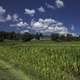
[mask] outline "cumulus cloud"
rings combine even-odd
[[[3,15],[0,16],[0,22],[14,21],[13,22],[17,22],[20,21],[20,20],[17,14],[13,14],[13,15],[8,14],[6,15],[6,13]],[[6,15],[6,16],[5,15]]]
[[[25,8],[25,14],[32,16],[35,16],[33,15],[37,12],[33,9],[29,9]]]
[[[74,25],[71,25],[71,29],[73,32],[75,28]]]
[[[20,22],[16,24],[18,25],[16,26],[23,27],[21,26],[25,27],[29,25],[28,24],[27,22]]]
[[[48,7],[46,8],[53,9],[54,11],[55,7],[52,5],[47,3],[44,4]]]
[[[0,22],[4,22],[11,21],[11,20],[14,21],[18,21],[18,15],[17,14],[13,14],[13,16],[9,14],[6,14],[6,9],[4,9],[1,5],[0,7]]]
[[[6,18],[7,22],[8,21],[12,20],[12,16],[8,14]]]
[[[6,8],[5,10],[1,5],[0,8],[0,22],[5,22],[5,16],[4,16],[6,12]]]
[[[19,19],[17,18],[19,18],[18,14],[12,14],[14,15],[6,14],[6,9],[4,9],[1,5],[0,7],[0,22],[4,22],[11,21],[19,21]]]
[[[64,2],[61,0],[56,0],[55,2],[57,7],[60,8],[64,7]]]
[[[39,9],[38,7],[38,11],[44,13],[45,11],[45,10],[42,5]]]
[[[16,21],[14,22],[18,21],[19,16],[17,16],[19,15],[15,13],[14,15],[13,13],[12,19],[13,17],[13,21]]]
[[[29,25],[26,21],[25,23],[21,18],[21,21],[19,22],[14,23],[16,24],[10,24],[10,27],[15,27],[20,30],[22,30],[20,31],[24,33],[25,32],[30,32],[28,31],[32,32],[36,32],[34,33],[39,32],[47,35],[48,34],[49,35],[53,33],[57,33],[61,35],[65,35],[66,36],[68,34],[73,34],[71,35],[76,36],[76,34],[72,32],[70,32],[70,31],[63,23],[51,18],[48,18],[44,19],[40,18],[37,20],[32,19],[30,24]]]
[[[0,22],[4,22],[11,21],[12,20],[12,16],[8,14],[9,15],[5,16],[4,15],[0,17]]]
[[[5,10],[1,5],[0,8],[0,15],[2,15],[6,12],[6,8]]]
[[[24,27],[28,26],[28,23],[26,22],[22,22],[21,20],[21,22],[13,24],[8,25],[11,27]]]
[[[50,19],[52,18],[48,19],[44,19],[40,18],[38,21],[34,21],[34,19],[31,23],[32,29],[38,32],[45,33],[53,33],[66,34],[68,33],[68,28],[64,26],[64,24],[55,20],[56,19]]]

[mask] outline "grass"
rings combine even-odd
[[[39,41],[23,42],[14,42],[16,41],[10,42],[11,41],[7,42],[0,43],[0,80],[80,80],[80,44],[79,40],[78,42],[61,42],[45,41]],[[8,68],[7,69],[7,70],[4,69]]]
[[[24,74],[25,73],[20,70],[18,70],[14,68],[9,64],[2,60],[0,60],[0,80],[30,80],[30,78]]]

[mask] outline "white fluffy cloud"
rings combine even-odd
[[[6,14],[6,9],[4,9],[1,5],[0,8],[0,22],[4,22],[11,21],[18,21],[18,15],[17,14],[9,15],[11,14]]]
[[[38,11],[44,13],[45,11],[45,10],[42,5],[39,9],[38,7]]]
[[[55,7],[52,5],[47,3],[44,4],[48,7],[46,8],[53,9],[54,11]]]
[[[20,22],[16,24],[18,25],[16,26],[23,27],[21,26],[25,27],[29,25],[28,24],[27,22]]]
[[[1,5],[0,8],[0,15],[2,15],[6,12],[6,8],[5,10]]]
[[[62,23],[50,18],[51,19],[41,19],[41,18],[37,21],[33,21],[32,19],[31,25],[33,30],[38,31],[44,33],[53,33],[66,34],[68,33],[68,28],[63,25],[63,23]]]
[[[5,16],[4,16],[6,12],[6,8],[5,10],[1,5],[0,8],[0,22],[5,22]]]
[[[64,7],[64,2],[61,0],[56,0],[55,2],[57,7],[60,8]]]
[[[33,9],[29,9],[25,8],[25,14],[32,16],[35,16],[33,15],[37,12]]]
[[[18,21],[19,16],[17,16],[19,15],[15,13],[14,15],[13,13],[12,19],[13,17],[13,21],[16,21],[14,22]]]
[[[73,32],[75,28],[74,25],[71,25],[71,29]]]
[[[16,22],[20,21],[20,20],[17,14],[13,14],[13,15],[8,14],[5,16],[6,13],[2,15],[0,15],[0,22],[4,22],[11,21]]]
[[[19,21],[18,17],[19,19],[18,14],[12,14],[14,15],[6,14],[6,9],[4,9],[1,5],[0,7],[0,22],[4,22],[11,21]]]
[[[26,22],[22,22],[21,20],[21,22],[13,24],[8,25],[11,27],[24,27],[28,26],[28,23]]]
[[[12,16],[8,14],[6,18],[7,22],[8,21],[12,20]]]
[[[10,27],[15,27],[20,30],[21,29],[23,30],[20,32],[30,32],[28,31],[35,32],[40,32],[44,34],[60,33],[58,34],[62,35],[65,35],[65,37],[68,33],[73,35],[73,36],[77,35],[75,33],[71,32],[70,31],[66,26],[63,26],[65,25],[61,22],[54,20],[56,19],[49,18],[45,19],[39,18],[37,21],[33,19],[32,20],[30,24],[29,25],[26,21],[25,23],[21,18],[21,21],[17,22],[14,24],[10,24]]]

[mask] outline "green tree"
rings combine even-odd
[[[51,35],[51,40],[58,41],[59,39],[59,34],[58,33],[54,33],[52,34]]]
[[[40,36],[41,34],[37,32],[35,35],[35,39],[40,40]]]
[[[5,37],[4,34],[6,33],[3,31],[1,32],[0,33],[0,42],[3,42]]]
[[[31,33],[25,32],[25,33],[20,36],[22,36],[22,40],[25,41],[31,41],[33,39],[33,35]]]

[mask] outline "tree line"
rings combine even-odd
[[[68,33],[65,37],[65,35],[61,35],[57,33],[53,33],[55,34],[51,34],[51,40],[54,40],[59,42],[62,41],[80,41],[80,36],[73,36],[73,35]]]
[[[16,40],[29,41],[33,39],[33,35],[32,34],[27,32],[22,34],[22,33],[11,32],[7,32],[1,31],[0,34],[0,42],[3,42],[5,40]]]
[[[0,34],[0,42],[3,42],[5,40],[16,40],[20,41],[18,40],[23,41],[30,41],[34,39],[39,40],[40,40],[44,38],[45,38],[45,35],[44,37],[42,33],[38,33],[34,34],[28,32],[22,33],[13,32],[9,32],[1,31]],[[67,34],[67,36],[61,35],[60,35],[57,33],[53,33],[53,35],[52,33],[50,37],[49,35],[49,39],[50,39],[54,41],[67,41],[78,40],[76,41],[80,40],[80,36],[78,37],[74,37],[70,34]]]

